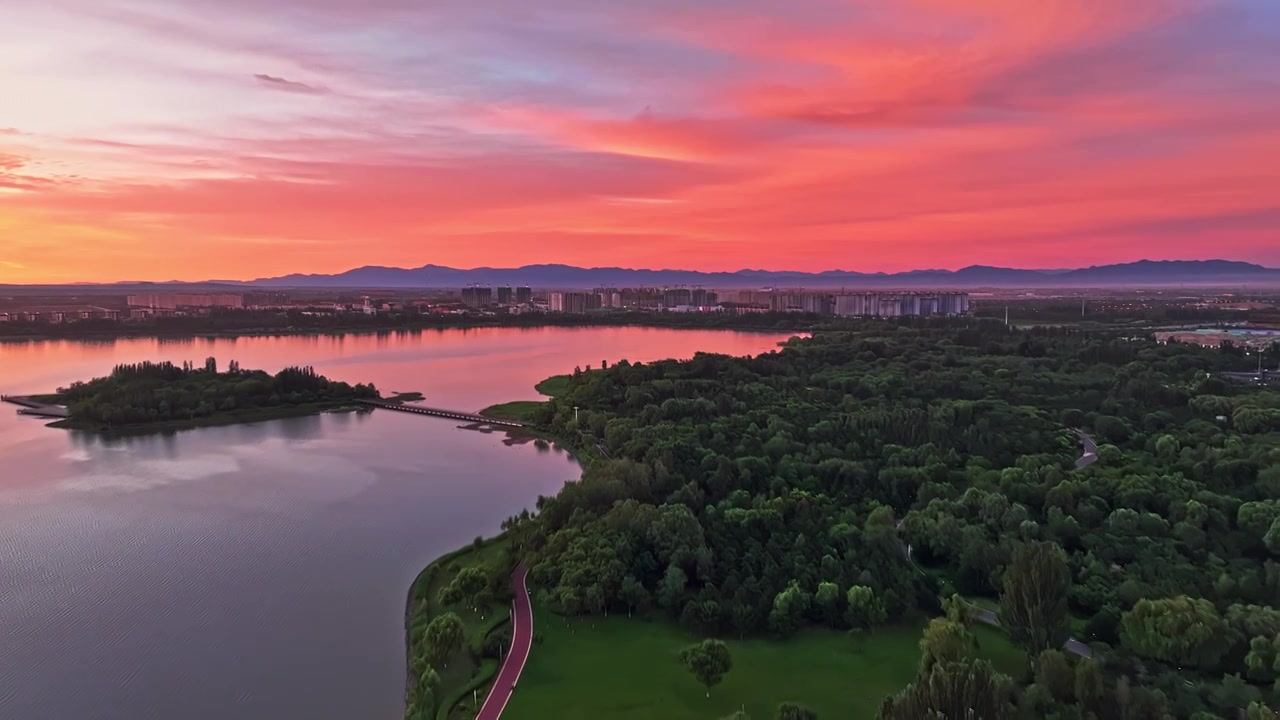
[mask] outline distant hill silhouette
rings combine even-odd
[[[1070,287],[1109,286],[1234,285],[1250,283],[1280,285],[1280,270],[1249,263],[1223,260],[1189,261],[1144,261],[1067,270],[1016,269],[975,265],[956,270],[921,270],[889,274],[834,270],[815,273],[742,269],[736,272],[705,272],[665,269],[659,270],[610,267],[586,268],[556,264],[533,265],[515,268],[488,268],[461,269],[432,265],[416,268],[368,266],[333,275],[309,275],[297,274],[255,280],[246,284],[263,287],[461,287],[469,284],[492,285],[527,285],[543,288],[573,288],[690,285],[724,288],[781,287],[842,288],[991,287]]]
[[[1245,285],[1280,287],[1280,270],[1244,262],[1221,260],[1189,261],[1144,261],[1075,269],[1016,269],[977,265],[954,270],[925,269],[890,274],[835,270],[814,273],[744,269],[734,272],[705,272],[666,269],[586,268],[557,264],[532,265],[523,267],[461,269],[432,265],[416,268],[366,266],[330,276],[295,274],[249,281],[213,280],[201,282],[155,282],[131,281],[50,286],[28,285],[0,285],[9,293],[31,295],[56,287],[89,294],[140,292],[242,292],[248,288],[458,288],[469,284],[527,286],[539,288],[588,289],[600,286],[625,287],[677,285],[700,285],[711,288],[794,288],[859,289],[1141,287],[1211,286],[1234,287]]]

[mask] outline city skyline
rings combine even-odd
[[[1149,2],[966,0],[846,1],[650,3],[564,1],[539,8],[498,0],[429,9],[407,0],[230,0],[12,0],[0,36],[0,94],[20,99],[0,123],[0,283],[245,279],[293,273],[336,273],[364,265],[516,266],[539,263],[732,271],[746,267],[813,272],[841,268],[880,272],[987,265],[1026,268],[1080,267],[1144,259],[1233,259],[1280,267],[1280,146],[1273,129],[1280,121],[1280,7],[1265,0],[1153,0]]]

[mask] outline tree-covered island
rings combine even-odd
[[[232,360],[221,373],[214,358],[208,358],[203,365],[146,362],[117,365],[109,375],[61,388],[47,400],[68,407],[69,417],[51,426],[96,431],[121,431],[166,429],[235,423],[311,414],[354,405],[355,401],[381,399],[373,384],[355,384],[330,380],[308,367],[288,367],[273,375],[261,370],[245,370]]]

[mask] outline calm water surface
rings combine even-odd
[[[118,440],[51,429],[0,406],[0,720],[167,720],[394,719],[402,714],[404,598],[409,582],[429,560],[482,534],[495,533],[501,521],[577,476],[577,465],[562,452],[502,443],[506,436],[461,429],[449,421],[397,413],[337,414]],[[464,330],[386,335],[0,344],[0,392],[39,392],[106,373],[117,363],[145,360],[200,361],[209,356],[271,371],[293,364],[310,364],[334,379],[376,383],[382,391],[423,391],[431,405],[473,411],[506,400],[538,398],[532,383],[580,365],[691,356],[696,351],[749,355],[771,350],[782,337],[715,331],[556,328]]]

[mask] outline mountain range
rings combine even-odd
[[[867,273],[839,270],[811,273],[795,271],[741,270],[734,272],[707,272],[671,269],[587,268],[558,264],[544,264],[510,268],[463,269],[432,265],[414,268],[367,266],[336,274],[296,274],[245,281],[227,280],[150,282],[82,283],[63,285],[1,285],[0,290],[13,294],[30,295],[57,289],[89,294],[114,294],[122,292],[242,292],[247,288],[348,289],[427,289],[458,288],[473,284],[495,286],[507,285],[562,289],[687,285],[721,289],[771,288],[858,289],[912,289],[1170,287],[1280,287],[1280,270],[1251,263],[1225,260],[1175,261],[1143,261],[1072,269],[1021,269],[976,265],[956,270],[927,269],[893,273]]]
[[[796,287],[822,288],[1009,287],[1090,287],[1119,286],[1148,287],[1190,285],[1280,285],[1280,270],[1250,263],[1224,260],[1184,261],[1141,261],[1130,263],[1052,270],[1020,269],[975,265],[956,270],[919,270],[897,273],[867,273],[839,270],[811,273],[792,271],[741,270],[734,272],[707,272],[667,269],[658,270],[611,267],[586,268],[557,264],[530,265],[516,268],[488,268],[461,269],[434,265],[412,268],[367,266],[332,275],[295,274],[254,280],[244,284],[260,287],[458,288],[468,285],[526,285],[542,288],[572,288],[698,285],[714,288]]]

